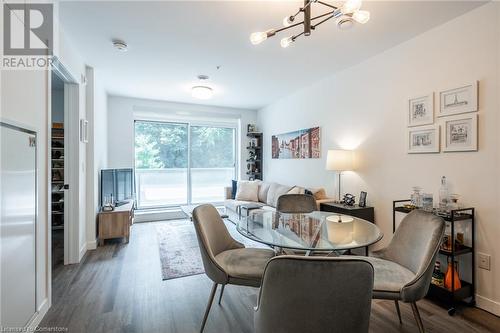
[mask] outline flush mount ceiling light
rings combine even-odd
[[[211,87],[204,85],[196,85],[191,88],[191,93],[193,98],[206,100],[212,98],[214,93],[213,89]],[[205,75],[199,75],[198,78],[200,81],[204,81],[209,79],[209,77]]]
[[[300,35],[309,36],[313,30],[323,23],[333,18],[336,19],[338,28],[342,30],[346,30],[352,27],[355,22],[364,24],[370,20],[370,12],[361,10],[362,0],[347,0],[340,8],[318,0],[304,0],[304,6],[299,9],[294,15],[288,16],[283,19],[283,27],[278,29],[271,29],[264,32],[255,32],[250,35],[250,40],[252,44],[257,45],[280,32],[299,26],[303,26],[303,31],[299,33],[283,38],[280,43],[283,48],[290,46]],[[318,4],[328,8],[328,12],[312,17],[311,12],[312,4]],[[297,16],[303,12],[303,21],[295,23]]]
[[[112,42],[114,48],[121,52],[126,52],[128,49],[128,45],[123,41],[122,40],[114,39]]]

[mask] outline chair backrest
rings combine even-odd
[[[214,282],[221,283],[227,282],[227,274],[216,262],[215,257],[220,253],[227,250],[245,247],[232,238],[218,212],[214,206],[209,204],[197,206],[193,211],[193,219],[205,272]]]
[[[283,213],[309,213],[317,210],[316,201],[312,195],[302,194],[284,194],[278,198],[276,210]]]
[[[268,262],[264,274],[254,319],[256,333],[273,333],[284,332],[288,333],[342,332],[368,332],[370,315],[374,273],[372,265],[363,259],[290,256],[280,256],[272,259]]]

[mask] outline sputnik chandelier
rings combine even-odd
[[[251,34],[250,39],[251,43],[255,45],[260,44],[268,38],[273,36],[280,32],[299,26],[303,26],[303,31],[294,35],[281,39],[280,45],[284,48],[290,46],[300,35],[309,36],[318,26],[331,19],[335,19],[339,29],[344,30],[351,28],[355,22],[365,24],[370,18],[370,14],[368,11],[360,10],[362,4],[362,0],[347,0],[340,8],[318,0],[304,0],[304,6],[299,9],[294,15],[288,16],[283,19],[283,28],[271,29],[264,32],[255,32]],[[328,8],[328,12],[311,18],[311,8],[313,4],[318,4]],[[303,21],[296,22],[297,16],[303,12]]]

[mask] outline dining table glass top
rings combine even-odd
[[[237,230],[244,236],[255,241],[275,247],[309,251],[329,251],[346,250],[368,246],[377,242],[382,238],[383,234],[375,224],[365,220],[350,216],[336,214],[329,212],[315,211],[311,213],[303,214],[282,213],[273,211],[261,211],[240,220],[237,224]]]

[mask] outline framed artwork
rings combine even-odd
[[[367,192],[363,191],[361,191],[358,205],[360,207],[366,207],[366,204]]]
[[[315,128],[304,129],[282,134],[272,136],[272,159],[299,159],[320,158],[320,127],[313,127]]]
[[[461,115],[444,118],[443,143],[443,152],[478,151],[478,114],[471,114],[469,115]]]
[[[439,92],[440,105],[438,117],[466,113],[470,112],[474,112],[478,110],[478,81],[474,81],[474,82],[460,86],[456,88],[444,90]]]
[[[408,120],[407,118],[408,127],[424,125],[430,125],[434,123],[434,92],[428,94],[415,97],[409,99],[408,107]]]
[[[407,134],[407,151],[409,154],[422,153],[439,153],[440,149],[439,125],[432,125],[430,126],[424,126],[413,128],[409,128]]]

